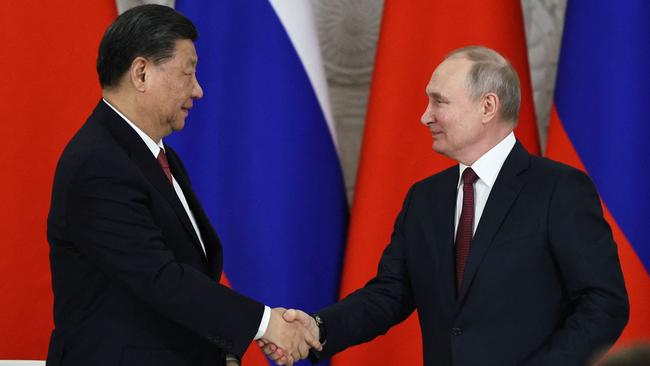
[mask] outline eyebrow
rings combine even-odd
[[[444,101],[448,101],[448,98],[447,98],[438,92],[432,92],[426,91],[426,95],[430,97],[435,99],[439,99]]]

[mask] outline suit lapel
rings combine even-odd
[[[454,236],[454,216],[457,192],[457,185],[459,173],[458,165],[441,173],[441,183],[435,187],[440,188],[432,192],[429,205],[437,208],[434,213],[430,223],[432,231],[428,236],[432,238],[440,270],[439,273],[440,288],[442,289],[447,306],[446,309],[453,309],[456,298],[454,248],[453,240]]]
[[[168,159],[172,173],[177,180],[188,202],[190,208],[194,215],[201,233],[206,252],[210,272],[212,276],[220,276],[219,270],[222,268],[222,260],[221,247],[219,239],[202,207],[193,190],[188,176],[182,165],[179,157],[171,147],[166,146]]]
[[[98,119],[112,134],[117,141],[122,145],[139,168],[143,174],[168,202],[179,219],[192,238],[196,247],[200,252],[202,257],[204,257],[199,240],[183,206],[173,187],[169,182],[162,169],[146,145],[134,130],[117,114],[107,105],[102,101],[100,101],[95,111],[99,118]]]
[[[529,165],[530,156],[518,141],[504,163],[490,194],[474,236],[471,242],[470,251],[463,277],[463,281],[458,300],[458,305],[462,304],[482,261],[502,223],[506,217],[525,182],[519,176],[521,172],[527,169]]]
[[[144,146],[146,150],[142,157],[139,153],[133,156],[135,161],[139,165],[145,176],[149,179],[152,184],[165,198],[172,207],[176,215],[192,238],[196,248],[201,256],[205,257],[199,240],[188,216],[178,196],[158,163],[146,146]],[[172,175],[176,176],[172,168]]]

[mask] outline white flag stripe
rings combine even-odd
[[[334,144],[338,147],[333,117],[331,112],[328,88],[325,77],[318,37],[317,36],[313,13],[310,1],[305,1],[269,0],[288,35],[306,71],[317,98],[325,117]]]

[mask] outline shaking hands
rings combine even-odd
[[[263,349],[264,353],[279,365],[287,365],[291,366],[296,361],[307,358],[311,348],[321,351],[322,347],[319,341],[319,330],[318,326],[313,318],[302,311],[293,309],[287,310],[283,308],[276,308],[271,311],[271,316],[266,333],[257,342],[259,346]]]

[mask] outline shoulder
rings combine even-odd
[[[545,157],[531,156],[531,172],[535,177],[546,181],[551,180],[559,184],[564,184],[593,185],[590,178],[584,171],[557,161]]]
[[[591,179],[584,171],[557,161],[543,157],[531,156],[528,169],[520,173],[516,179],[523,183],[523,189],[521,194],[522,202],[526,202],[531,205],[534,202],[550,209],[566,209],[568,205],[577,205],[583,202],[599,202],[596,188]]]
[[[450,185],[454,186],[458,184],[459,171],[458,164],[448,168],[430,176],[418,181],[411,186],[410,191],[427,192],[437,191],[443,189],[447,189]]]
[[[412,207],[417,207],[421,209],[429,210],[431,202],[435,205],[441,204],[444,199],[455,191],[458,180],[458,166],[456,165],[442,171],[413,183],[408,190],[405,196],[403,204],[403,210]]]
[[[139,176],[139,171],[130,158],[128,153],[102,125],[89,120],[81,128],[72,138],[64,149],[58,162],[55,173],[53,191],[60,190],[68,192],[83,190],[83,186],[104,186],[112,183],[130,181]]]

